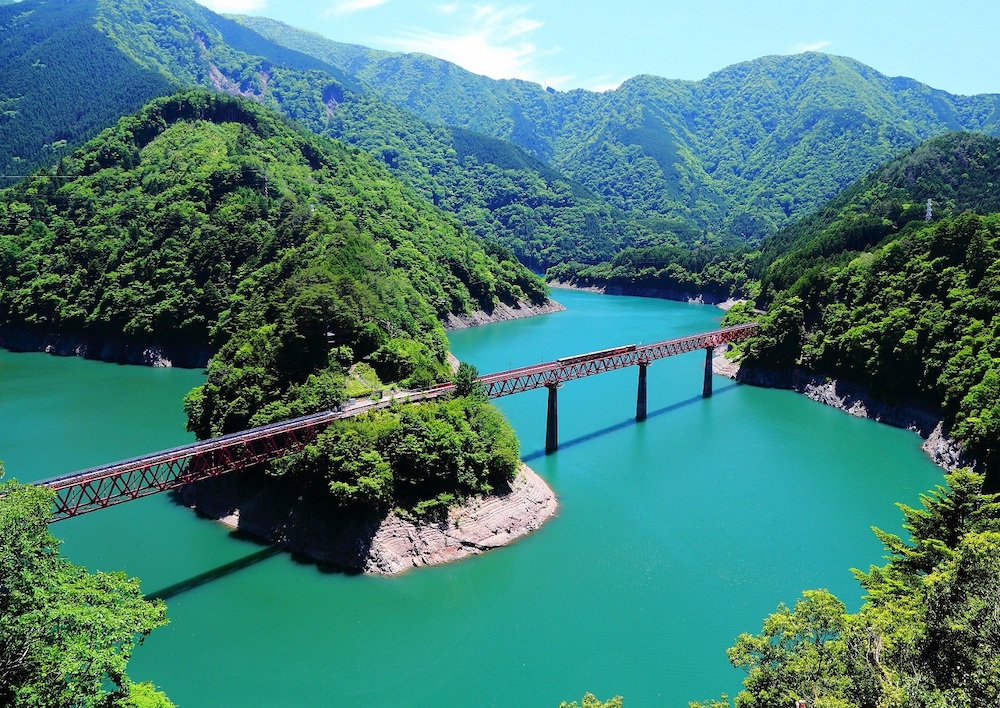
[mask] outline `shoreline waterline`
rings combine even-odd
[[[269,513],[270,508],[255,493],[239,501],[232,498],[240,492],[232,485],[214,485],[214,491],[194,494],[196,502],[188,505],[189,494],[184,504],[232,529],[243,532],[269,543],[280,545],[287,551],[351,572],[379,575],[395,575],[414,568],[453,562],[505,546],[537,530],[558,511],[558,501],[551,487],[523,462],[507,492],[471,498],[450,508],[445,518],[425,520],[410,518],[393,511],[386,514],[347,518],[342,526],[328,523],[327,507],[304,505],[293,511],[294,519],[290,525],[288,515]]]

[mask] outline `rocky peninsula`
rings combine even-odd
[[[473,498],[450,509],[446,515],[427,520],[407,517],[397,512],[348,512],[336,506],[327,494],[307,492],[253,469],[189,485],[176,494],[182,503],[236,530],[349,573],[394,574],[416,567],[434,565],[473,556],[510,543],[534,531],[557,512],[557,498],[549,486],[523,463],[510,487],[490,496]]]

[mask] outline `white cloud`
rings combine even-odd
[[[200,0],[201,4],[218,13],[234,13],[243,14],[255,12],[262,10],[266,5],[266,0]]]
[[[614,80],[603,77],[599,77],[584,83],[584,87],[593,92],[604,92],[616,90],[626,80],[625,78]]]
[[[374,8],[387,3],[390,0],[343,0],[328,8],[324,14],[328,16],[336,15],[338,16],[349,15],[358,12]]]
[[[791,53],[795,54],[807,52],[815,52],[820,51],[830,46],[831,42],[826,40],[812,43],[802,43],[792,46]]]
[[[507,78],[519,78],[555,86],[559,85],[569,77],[547,77],[539,65],[539,60],[559,50],[541,50],[528,36],[542,27],[543,23],[528,16],[530,8],[525,6],[467,5],[456,2],[438,6],[439,12],[455,17],[454,26],[450,31],[437,31],[418,29],[393,37],[384,38],[385,43],[402,51],[425,53],[455,63],[472,72],[498,79]]]

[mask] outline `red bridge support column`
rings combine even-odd
[[[640,422],[647,419],[647,371],[648,363],[640,363],[638,366],[639,369],[636,414],[636,421]]]
[[[706,354],[703,391],[703,398],[711,397],[713,392],[712,387],[712,362],[715,348],[709,347],[705,349]]]
[[[545,449],[546,453],[552,453],[558,449],[558,407],[557,398],[558,384],[547,384],[548,394],[548,402],[546,424],[546,436]]]

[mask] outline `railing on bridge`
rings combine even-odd
[[[494,398],[518,393],[543,387],[557,386],[563,382],[637,365],[646,365],[656,360],[698,350],[711,350],[719,346],[747,338],[756,330],[757,324],[745,324],[696,335],[678,338],[647,345],[629,345],[586,354],[562,358],[555,361],[533,365],[482,376],[478,380],[484,387],[488,396]]]
[[[424,391],[394,392],[380,399],[357,402],[338,410],[330,410],[182,446],[148,455],[43,480],[35,483],[57,491],[52,521],[57,521],[172,489],[187,484],[266,462],[300,450],[315,440],[331,422],[397,404],[433,399],[454,392],[454,384],[440,384]],[[651,361],[702,349],[706,350],[705,396],[711,396],[711,356],[715,347],[750,337],[757,330],[754,323],[642,346],[631,345],[559,359],[555,361],[482,376],[477,380],[484,386],[487,396],[495,398],[544,387],[549,391],[546,448],[550,452],[558,447],[556,391],[562,382],[632,366],[640,367],[636,419],[646,418],[646,367]]]
[[[300,450],[315,440],[332,421],[355,416],[402,402],[413,402],[432,399],[451,393],[455,388],[451,383],[424,391],[395,393],[379,400],[365,400],[337,410],[329,410],[173,448],[168,450],[39,481],[37,485],[46,486],[56,491],[52,521],[58,521],[179,487],[187,484],[270,461]]]

